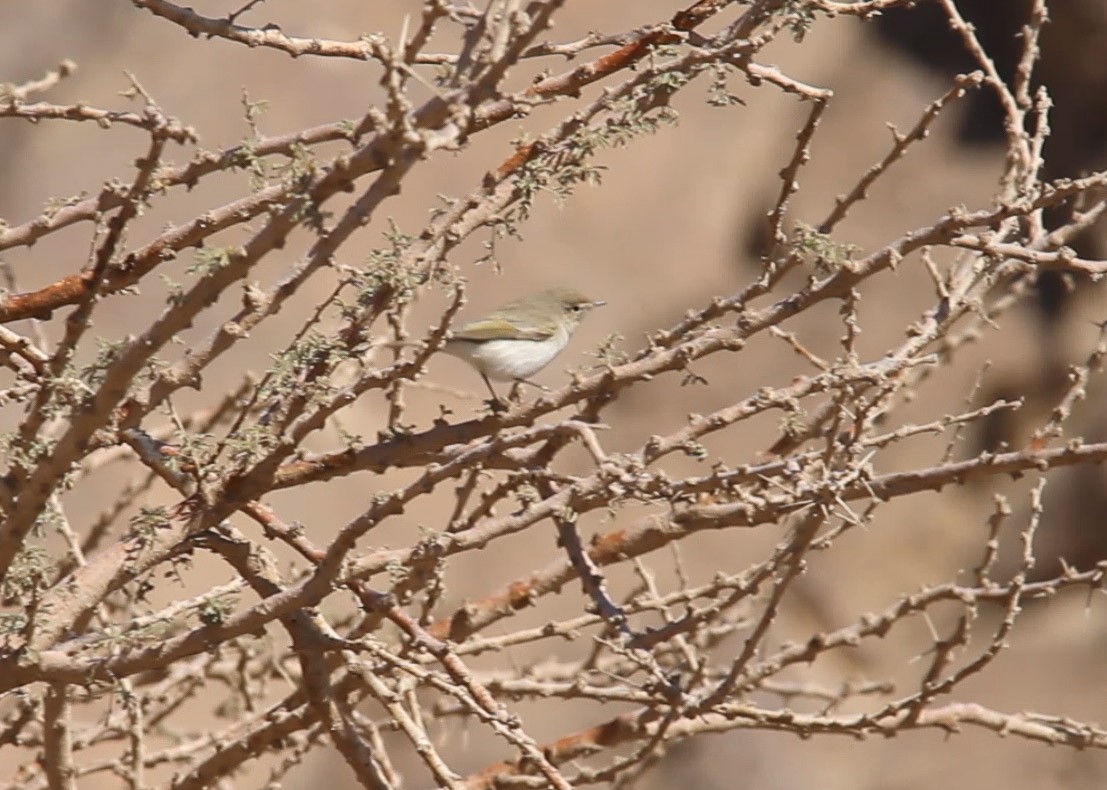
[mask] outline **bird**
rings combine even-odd
[[[484,317],[465,324],[452,332],[443,349],[445,353],[468,362],[480,374],[492,396],[494,405],[501,402],[490,380],[532,383],[527,380],[548,365],[565,347],[585,316],[594,308],[605,305],[605,301],[592,299],[571,287],[556,287],[502,304]]]

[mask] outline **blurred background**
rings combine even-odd
[[[541,199],[521,241],[504,241],[497,252],[501,269],[470,264],[484,251],[473,241],[450,256],[470,281],[468,315],[552,284],[574,285],[609,305],[590,317],[566,353],[536,380],[555,384],[613,332],[627,350],[713,296],[732,293],[756,276],[762,228],[807,109],[789,95],[734,82],[745,106],[720,110],[706,105],[706,83],[678,94],[679,125],[599,157],[607,172],[600,188],[582,188],[563,206]],[[247,135],[242,96],[267,103],[258,123],[261,134],[278,134],[359,114],[379,97],[376,66],[192,39],[180,29],[122,2],[0,3],[0,82],[35,79],[68,57],[80,71],[42,99],[139,109],[121,96],[129,70],[167,112],[193,126],[208,150],[232,145]],[[939,786],[1100,788],[1107,782],[1107,757],[968,729],[952,738],[933,731],[867,741],[740,732],[701,739],[675,748],[643,786],[654,787],[909,790]],[[973,68],[944,21],[925,7],[865,25],[854,19],[820,20],[801,45],[782,39],[758,60],[836,94],[812,146],[789,217],[815,225],[890,145],[889,123],[904,131],[947,89],[951,72]],[[902,593],[949,579],[975,563],[997,490],[1024,504],[1027,482],[1005,481],[887,504],[871,530],[855,532],[809,566],[800,601],[776,627],[780,641],[852,622],[860,612],[881,610]],[[1087,357],[1098,337],[1091,322],[1107,318],[1102,288],[1060,276],[956,358],[953,367],[899,417],[923,420],[963,408],[984,365],[990,364],[976,400],[1024,397],[1024,409],[972,429],[960,453],[1021,445],[1064,389],[1066,366]],[[837,230],[834,238],[868,252],[917,227],[929,226],[952,205],[987,206],[1004,162],[995,103],[983,94],[950,109]],[[1031,606],[1008,651],[956,695],[1006,712],[1039,711],[1095,721],[1106,719],[1107,641],[1102,612],[1079,594]],[[36,126],[0,119],[0,215],[12,225],[35,217],[51,199],[96,191],[107,178],[127,178],[146,141],[139,131],[57,121]],[[1053,0],[1040,74],[1055,103],[1047,176],[1074,176],[1107,165],[1107,5],[1100,0]],[[616,451],[767,386],[778,386],[809,369],[781,342],[762,337],[739,355],[695,368],[712,386],[681,388],[678,376],[636,389],[608,409],[604,442]],[[358,266],[378,246],[390,217],[400,230],[417,234],[440,195],[463,196],[511,152],[510,140],[556,122],[562,108],[556,106],[478,136],[466,151],[435,157],[415,170],[397,197],[341,252],[340,262]],[[1099,468],[1055,472],[1048,486],[1036,573],[1055,574],[1060,557],[1082,569],[1107,556],[1107,487]],[[289,34],[347,40],[378,30],[393,39],[419,2],[334,0],[322,4],[271,0],[239,21],[250,26],[276,21]],[[879,356],[932,303],[932,284],[917,265],[867,281],[861,300],[864,351]],[[448,604],[486,595],[550,557],[553,531],[509,542],[450,567]],[[364,508],[367,481],[357,476],[276,496],[272,503],[287,521],[302,520],[317,543]],[[210,389],[175,404],[181,410],[205,404],[244,369],[261,370],[329,286],[321,282],[207,375]],[[78,226],[2,254],[26,290],[79,270],[88,256],[88,227]],[[656,0],[567,4],[550,36],[569,41],[591,30],[620,31],[670,16],[678,4]],[[781,537],[779,530],[761,535],[702,535],[681,545],[682,561],[696,579],[740,570]],[[160,201],[133,233],[129,243],[242,194],[247,174],[210,178],[199,189]],[[1017,64],[1018,32],[1030,2],[960,2],[1005,74]],[[886,652],[869,648],[826,657],[805,676],[820,680],[915,677],[903,645]],[[462,416],[478,407],[483,385],[462,363],[444,357],[431,361],[431,381],[476,395],[469,401],[431,390],[411,391],[412,414],[429,423],[443,403]],[[121,337],[161,309],[163,294],[147,291],[103,304],[95,328],[104,337]],[[775,440],[780,426],[770,418],[711,441],[710,452],[734,464],[751,459]],[[842,327],[830,303],[785,326],[816,353],[834,357]],[[519,705],[522,718],[541,739],[601,721],[621,711],[562,707],[553,718]],[[464,772],[505,756],[497,744],[446,724],[442,733]],[[289,777],[286,788],[352,780],[326,746]],[[447,511],[410,513],[373,534],[377,545],[405,545],[419,526],[435,527]],[[935,464],[945,440],[894,448],[878,460],[884,470]],[[1067,434],[1107,439],[1097,381]],[[345,427],[368,437],[381,427],[380,403],[365,403],[344,415]],[[100,512],[111,489],[110,470],[99,493],[81,493],[70,509],[77,514]],[[184,339],[204,338],[233,310],[235,294]],[[256,278],[267,285],[303,250],[291,244],[285,260],[268,260]],[[1077,242],[1085,257],[1103,257],[1103,228],[1095,228]],[[579,590],[573,585],[541,617],[579,608]],[[223,16],[239,3],[194,0],[198,13]],[[215,584],[227,578],[218,564],[196,564]],[[416,314],[429,323],[440,303],[430,299]],[[181,258],[166,272],[180,280],[191,261]],[[538,657],[522,649],[511,659],[523,664]],[[316,447],[334,447],[334,434],[317,437]]]

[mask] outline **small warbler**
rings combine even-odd
[[[583,318],[592,308],[604,305],[605,301],[591,300],[573,288],[553,288],[537,294],[509,302],[495,309],[484,318],[468,323],[453,331],[443,350],[447,353],[470,363],[481,375],[495,402],[500,401],[489,380],[524,382],[551,362],[565,347]]]

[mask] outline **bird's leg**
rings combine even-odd
[[[525,379],[519,378],[514,380],[516,385],[522,385],[524,384],[536,388],[545,393],[551,392],[551,388],[545,385]]]
[[[492,397],[487,403],[493,413],[506,411],[508,407],[499,397],[485,374],[481,371],[481,376],[489,391]]]

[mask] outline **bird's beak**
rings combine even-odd
[[[592,307],[598,307],[606,305],[608,303],[604,300],[596,300],[590,303]]]

